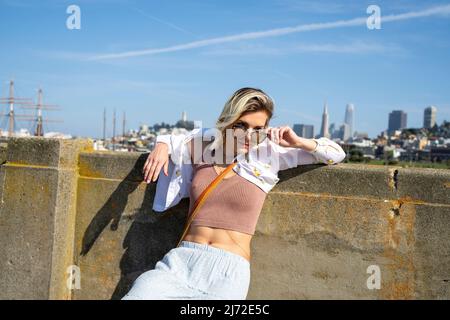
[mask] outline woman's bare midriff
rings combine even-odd
[[[183,240],[209,245],[226,250],[239,255],[250,261],[250,246],[252,235],[235,231],[203,226],[190,226],[188,231]]]
[[[182,240],[211,245],[211,246],[223,249],[239,255],[250,261],[250,244],[252,237],[252,235],[235,231],[209,227],[205,226],[191,226],[189,228],[187,233]],[[219,176],[221,171],[225,169],[226,165],[221,166],[220,170],[216,164],[213,168]],[[224,180],[230,178],[236,174],[236,173],[232,171],[225,175]],[[189,148],[191,148],[191,154],[194,154],[192,139],[189,144]],[[208,145],[209,141],[202,141],[203,150]],[[194,162],[192,156],[190,160]]]

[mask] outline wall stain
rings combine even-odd
[[[414,281],[415,277],[414,253],[415,237],[414,233],[416,212],[414,204],[409,203],[410,197],[396,199],[391,201],[392,206],[387,215],[387,230],[384,243],[385,247],[383,255],[388,262],[381,267],[382,271],[381,277],[382,281],[380,296],[383,299],[414,299],[415,285]]]

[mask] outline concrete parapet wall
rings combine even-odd
[[[269,194],[264,205],[252,244],[251,284],[248,299],[450,299],[450,174],[449,170],[419,169],[347,164],[332,165],[308,165],[280,172],[280,182]],[[182,231],[188,207],[188,199],[164,213],[152,212],[155,185],[142,182],[141,171],[147,155],[138,153],[93,152],[90,142],[50,139],[40,140],[12,139],[8,144],[6,162],[0,168],[0,242],[0,298],[89,299],[119,299],[125,294],[136,277],[150,269],[175,245]],[[367,267],[376,265],[381,271],[381,288],[369,290],[367,286]],[[68,290],[66,284],[70,264],[79,267],[81,272],[81,288]]]
[[[8,143],[6,162],[1,165],[0,174],[0,299],[71,299],[71,292],[66,285],[66,268],[73,263],[73,243],[76,212],[76,196],[78,177],[78,156],[81,150],[92,150],[92,144],[82,140],[66,140],[35,138],[11,138]]]
[[[7,147],[7,143],[5,142],[1,142],[0,140],[0,164],[6,161]]]

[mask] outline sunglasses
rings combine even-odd
[[[250,134],[250,138],[249,139],[252,145],[256,145],[262,142],[266,139],[268,134],[268,130],[267,128],[259,129],[252,129],[248,128],[243,124],[238,123],[238,124],[233,125],[232,128],[234,131],[235,136],[239,138],[244,138],[249,134]]]

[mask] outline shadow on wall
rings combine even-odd
[[[81,256],[86,256],[105,228],[110,224],[110,230],[115,231],[122,228],[126,228],[122,245],[125,250],[120,262],[120,279],[110,299],[121,299],[129,290],[135,279],[144,272],[154,268],[155,264],[170,250],[175,247],[179,237],[183,230],[189,203],[189,199],[184,199],[176,206],[163,213],[157,213],[152,210],[153,200],[156,187],[156,182],[147,185],[142,203],[138,211],[131,215],[123,216],[124,211],[127,204],[129,195],[143,182],[142,169],[148,154],[142,154],[137,160],[133,168],[117,187],[102,207],[95,215],[84,233],[79,254]],[[127,219],[132,224],[118,223]]]

